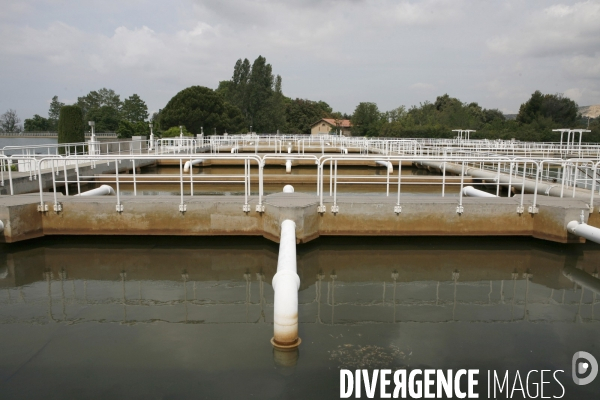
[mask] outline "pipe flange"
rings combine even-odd
[[[297,337],[297,340],[291,344],[284,345],[284,344],[277,343],[273,337],[270,341],[273,346],[274,347],[280,350],[288,350],[290,351],[296,349],[301,343],[301,339]]]

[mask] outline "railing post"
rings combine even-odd
[[[8,161],[8,170],[9,178],[10,194],[11,196],[14,195],[13,183],[12,178],[12,158],[9,158]]]
[[[465,172],[464,165],[465,167],[465,162],[464,160],[462,161],[461,176],[460,188],[459,199],[459,204],[457,207],[456,211],[458,214],[462,214],[464,212],[464,208],[462,202],[463,194],[464,176]]]
[[[402,164],[402,160],[399,160],[398,171],[398,180],[397,203],[394,209],[395,214],[400,214],[402,210],[401,203],[400,205],[401,195],[401,182],[402,168],[401,170]]]
[[[180,200],[179,211],[182,213],[186,212],[186,205],[184,204],[183,183],[183,166],[182,159],[181,157],[179,158],[180,164]]]
[[[116,209],[116,211],[119,213],[123,212],[123,206],[120,201],[120,195],[119,174],[119,168],[117,159],[114,160],[115,164],[116,185],[117,202]]]

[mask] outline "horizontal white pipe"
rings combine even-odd
[[[298,336],[298,292],[300,285],[300,280],[297,274],[295,222],[291,220],[284,220],[281,225],[281,232],[277,271],[272,281],[272,285],[275,293],[274,300],[274,336],[272,340],[273,346],[281,348],[292,348],[297,347],[300,343]]]
[[[115,192],[111,186],[107,185],[101,185],[100,187],[84,192],[74,196],[91,196],[110,195],[115,195]]]
[[[475,188],[472,186],[467,186],[463,188],[463,195],[471,197],[499,197],[497,196],[489,193]]]
[[[376,160],[376,164],[379,165],[386,167],[387,167],[390,173],[393,173],[393,165],[391,162],[378,160],[377,162]]]
[[[597,243],[600,243],[600,229],[589,225],[585,223],[581,223],[575,220],[572,220],[567,225],[567,230],[571,233]]]
[[[203,160],[205,159],[195,159],[197,160],[192,160],[190,164],[190,161],[187,161],[184,166],[184,172],[189,172],[190,166],[198,165],[199,164],[205,161]]]
[[[287,160],[285,164],[286,168],[286,173],[291,173],[292,163],[292,161],[291,160]]]

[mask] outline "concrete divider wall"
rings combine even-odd
[[[185,196],[187,212],[179,213],[178,202],[174,196],[121,196],[124,212],[116,213],[114,197],[61,197],[63,212],[53,213],[52,195],[45,196],[50,211],[43,213],[37,211],[38,197],[31,195],[4,197],[0,205],[0,218],[6,226],[1,241],[15,242],[45,235],[188,235],[192,236],[237,235],[263,236],[278,242],[280,224],[285,218],[296,221],[296,235],[298,243],[307,242],[317,237],[346,235],[355,236],[529,236],[557,242],[582,242],[580,238],[566,233],[567,222],[578,220],[581,210],[588,216],[589,210],[583,201],[543,197],[539,198],[539,213],[532,215],[527,212],[527,205],[524,214],[516,214],[519,198],[463,198],[464,214],[456,214],[457,199],[411,196],[402,201],[402,213],[394,214],[394,199],[385,197],[367,196],[345,197],[343,201],[338,201],[339,213],[331,214],[332,199],[326,198],[327,213],[317,213],[318,200],[317,196],[300,193],[287,194],[279,193],[265,197],[265,213],[255,212],[256,197],[250,202],[251,212],[242,212],[243,196]],[[596,226],[599,222],[595,216],[587,222]],[[531,203],[530,196],[526,196],[525,204]]]

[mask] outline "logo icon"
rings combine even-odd
[[[580,385],[586,385],[592,382],[596,377],[598,373],[598,363],[594,356],[584,351],[579,351],[574,354],[572,360],[572,377],[575,384]]]

